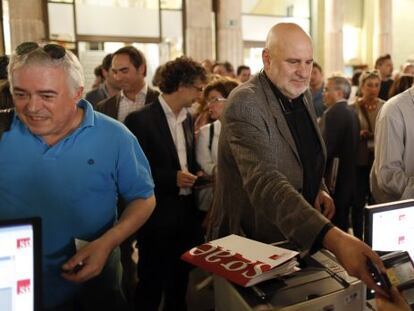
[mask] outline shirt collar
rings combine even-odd
[[[84,110],[84,111],[83,119],[79,127],[79,129],[87,127],[90,127],[95,125],[95,117],[92,105],[90,103],[83,99],[81,99],[78,103],[78,107]]]
[[[146,97],[148,90],[148,85],[145,81],[144,83],[144,85],[141,89],[136,95],[135,98],[135,102],[138,98],[142,97]],[[126,96],[122,89],[120,92],[121,99],[124,98],[128,100],[131,100],[127,97]]]
[[[187,111],[185,108],[181,109],[180,113],[176,116],[161,94],[160,94],[158,98],[162,108],[167,117],[169,117],[173,118],[179,123],[183,122],[187,117]]]

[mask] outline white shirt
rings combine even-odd
[[[410,89],[390,99],[382,108],[377,119],[375,133],[375,158],[371,172],[371,183],[372,193],[376,202],[380,203],[414,198],[414,96],[414,86]]]
[[[211,124],[207,124],[200,128],[199,134],[196,147],[196,155],[197,161],[200,166],[205,173],[212,176],[217,163],[218,143],[219,137],[221,130],[221,121],[217,120]],[[209,149],[210,137],[210,128],[212,125],[214,128],[214,132],[212,142],[211,150]]]
[[[187,155],[186,150],[186,143],[184,129],[182,125],[183,121],[187,118],[187,110],[183,108],[179,113],[177,117],[174,113],[161,95],[159,95],[159,100],[162,108],[166,116],[169,127],[177,152],[179,160],[180,167],[182,171],[188,171]],[[191,194],[191,188],[180,188],[179,195],[186,195]]]
[[[124,122],[125,118],[132,112],[139,110],[144,106],[147,93],[148,89],[148,85],[146,83],[141,90],[140,90],[136,96],[134,101],[125,96],[123,90],[121,90],[120,95],[121,97],[118,110],[118,118],[117,116],[118,121],[123,122]]]

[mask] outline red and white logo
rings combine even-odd
[[[25,294],[30,292],[31,290],[31,280],[29,279],[25,279],[23,280],[18,280],[17,283],[17,295]]]
[[[29,237],[25,238],[20,238],[16,240],[17,244],[17,249],[19,249],[26,248],[31,246],[31,238]]]

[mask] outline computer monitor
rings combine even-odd
[[[41,311],[41,306],[41,229],[40,227],[41,223],[39,218],[32,218],[28,219],[0,220],[0,310],[5,311]]]
[[[391,251],[402,250],[407,251],[412,259],[414,259],[414,200],[405,200],[403,201],[398,201],[382,204],[373,205],[365,207],[365,226],[364,239],[367,244],[377,251]]]

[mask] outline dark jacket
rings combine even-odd
[[[118,115],[119,105],[121,98],[121,94],[116,95],[102,101],[97,104],[95,110],[105,114],[115,119],[117,119]],[[146,105],[156,101],[158,99],[159,93],[159,92],[149,87],[146,95],[145,104]]]
[[[336,205],[349,205],[354,194],[356,182],[356,157],[359,139],[359,124],[357,116],[354,110],[348,105],[346,101],[342,101],[335,104],[326,111],[322,118],[322,134],[325,141],[327,152],[327,158],[328,168],[334,158],[339,158],[339,166],[334,197]]]

